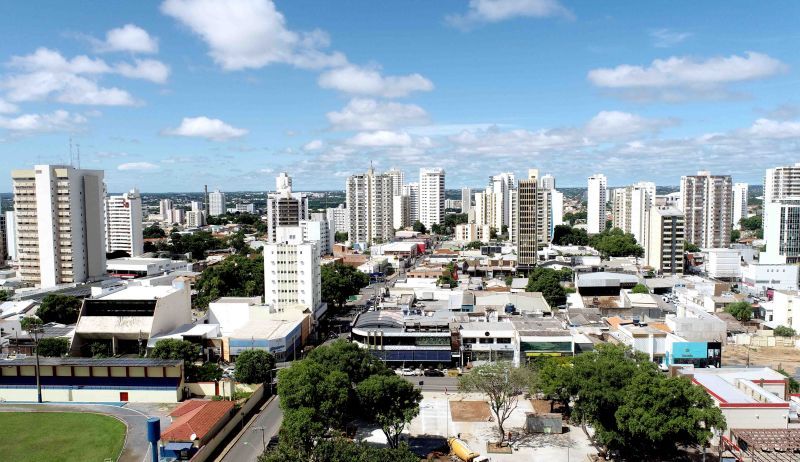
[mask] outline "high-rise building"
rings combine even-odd
[[[550,193],[550,198],[551,226],[550,237],[551,241],[553,236],[555,227],[564,224],[563,220],[564,212],[564,197],[563,193],[551,188]]]
[[[602,174],[595,174],[588,178],[587,224],[587,232],[590,234],[597,234],[602,232],[606,229],[607,181],[606,177]]]
[[[697,175],[681,177],[681,187],[682,209],[685,221],[685,241],[703,248],[720,248],[729,246],[732,227],[732,183],[730,175],[712,175],[707,171],[700,171]]]
[[[402,195],[403,191],[403,187],[405,183],[405,175],[403,171],[395,168],[393,168],[385,172],[385,174],[391,177],[393,182],[392,191],[393,196]]]
[[[762,255],[760,262],[777,263],[788,263],[793,264],[800,263],[800,162],[790,166],[786,166],[767,169],[764,181],[763,222],[763,228],[766,250]]]
[[[346,198],[350,224],[349,238],[351,242],[363,244],[368,246],[375,242],[387,242],[393,235],[393,209],[392,178],[388,175],[375,173],[371,166],[368,172],[350,176],[346,183]]]
[[[82,282],[103,276],[106,269],[106,251],[104,227],[104,200],[106,193],[102,170],[78,170],[69,166],[51,165],[36,165],[32,170],[12,170],[12,176],[18,249],[19,271],[24,281],[44,287],[52,287],[60,284]]]
[[[209,216],[217,216],[225,214],[227,212],[226,203],[226,197],[225,193],[216,190],[213,192],[209,193]]]
[[[651,182],[639,182],[629,186],[613,190],[612,204],[613,216],[613,226],[633,235],[637,242],[644,247],[648,232],[649,221],[648,214],[655,201],[656,185]]]
[[[173,201],[170,199],[161,199],[159,202],[159,214],[162,221],[170,221],[172,218]]]
[[[4,264],[9,255],[8,248],[9,247],[6,226],[6,215],[2,212],[2,208],[0,205],[0,265]]]
[[[461,213],[468,213],[472,208],[472,204],[473,194],[472,189],[468,187],[461,188]]]
[[[443,169],[439,168],[421,168],[419,184],[420,186],[420,220],[427,229],[431,229],[434,224],[440,224],[444,221],[445,207],[445,173]]]
[[[748,183],[735,183],[733,186],[733,225],[734,229],[740,229],[741,225],[740,224],[741,219],[748,217]]]
[[[307,242],[316,242],[318,245],[320,256],[328,255],[332,254],[332,248],[334,237],[324,212],[316,212],[311,214],[310,220],[301,220],[300,225],[303,240]]]
[[[485,243],[490,243],[491,227],[487,224],[478,224],[474,223],[465,223],[456,225],[455,230],[454,240],[458,242],[467,243],[478,241]]]
[[[506,172],[490,177],[489,186],[487,191],[491,192],[493,201],[492,207],[494,208],[492,216],[494,222],[489,224],[499,233],[502,231],[503,226],[509,226],[511,222],[511,192],[515,187],[515,178],[514,174],[510,172]]]
[[[204,206],[203,202],[197,201],[191,201],[190,204],[190,211],[193,212],[199,212],[204,211]]]
[[[338,207],[326,209],[326,218],[333,231],[332,236],[339,232],[349,233],[349,213],[345,205],[341,203]]]
[[[524,272],[531,270],[537,264],[537,252],[549,242],[551,229],[550,190],[541,190],[537,169],[529,169],[528,178],[518,181],[517,189],[511,191],[512,201],[512,224],[509,229],[512,242],[517,246],[517,269]]]
[[[264,244],[264,273],[265,303],[272,306],[279,311],[290,309],[309,310],[318,318],[324,314],[325,306],[322,302],[321,289],[320,253],[316,242],[302,241],[302,231],[299,226],[279,227],[276,238],[276,242]]]
[[[488,225],[493,228],[495,224],[494,212],[495,214],[494,201],[494,196],[489,187],[485,191],[476,193],[474,195],[475,201],[474,210],[473,208],[475,222],[480,225]]]
[[[185,213],[185,222],[187,227],[192,228],[197,228],[205,226],[206,222],[205,217],[205,213],[203,210],[199,210],[195,211],[193,210]]]
[[[109,196],[105,200],[106,214],[106,240],[107,252],[122,251],[133,257],[143,255],[142,212],[142,206],[141,195],[137,189],[133,189],[121,195]]]
[[[420,220],[420,192],[419,183],[410,183],[403,185],[402,195],[408,196],[409,208],[409,216],[408,221],[412,224]]]
[[[277,228],[281,226],[299,226],[301,220],[309,220],[308,199],[307,195],[300,193],[296,193],[292,191],[292,179],[283,171],[276,179],[276,192],[267,194],[267,233],[270,242],[275,242],[277,234]]]
[[[395,230],[404,228],[413,224],[409,220],[409,196],[400,194],[402,195],[393,195],[393,223],[392,225]]]
[[[9,260],[17,261],[18,256],[18,245],[16,223],[16,215],[14,211],[6,211],[4,216],[5,218],[5,238],[6,252]]]
[[[540,181],[540,185],[542,189],[547,190],[556,190],[556,180],[554,176],[550,174],[546,174],[541,177]]]
[[[171,217],[170,223],[175,224],[183,224],[185,221],[185,212],[183,209],[175,208],[171,211]]]
[[[684,217],[683,212],[676,208],[668,207],[659,207],[653,206],[648,213],[649,219],[647,245],[645,249],[645,263],[659,274],[674,275],[683,273],[684,253]]]

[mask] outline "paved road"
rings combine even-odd
[[[268,403],[265,408],[258,414],[246,425],[244,433],[241,437],[225,456],[221,460],[221,462],[253,462],[263,453],[264,443],[269,441],[271,437],[277,434],[282,422],[283,415],[279,405],[279,399],[277,396]],[[263,428],[263,441],[262,438],[262,431],[256,428]]]
[[[146,438],[147,433],[146,422],[149,412],[144,412],[128,407],[121,407],[110,405],[80,404],[60,404],[45,403],[41,404],[0,404],[0,412],[83,412],[104,414],[114,416],[124,421],[128,428],[125,443],[119,462],[150,462],[149,445]],[[161,415],[152,415],[161,418],[161,428],[165,429],[169,424],[169,420]]]
[[[424,391],[453,392],[457,391],[458,387],[458,377],[436,377],[414,376],[405,376],[404,378]],[[424,382],[422,386],[418,385],[420,381]]]

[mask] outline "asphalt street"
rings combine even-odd
[[[277,434],[282,422],[283,415],[279,405],[279,399],[277,396],[270,400],[266,405],[249,423],[245,422],[245,430],[241,437],[231,448],[229,452],[220,459],[223,462],[253,462],[263,453],[265,444],[268,443],[271,437]]]

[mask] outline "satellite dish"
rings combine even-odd
[[[194,433],[193,432],[190,436],[190,440],[193,441],[195,441],[197,439],[197,435]]]

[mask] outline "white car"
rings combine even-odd
[[[403,368],[401,371],[401,375],[406,376],[414,376],[418,375],[416,371],[412,369],[408,368]]]

